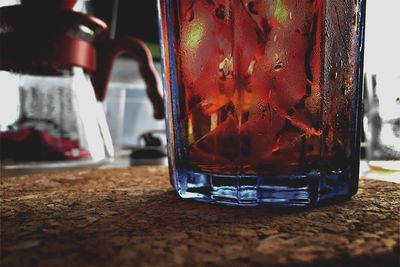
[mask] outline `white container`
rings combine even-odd
[[[105,112],[114,146],[117,150],[120,149],[135,147],[143,145],[139,141],[140,135],[146,132],[155,130],[159,132],[165,130],[165,124],[164,120],[156,120],[153,116],[153,109],[150,101],[147,95],[145,84],[139,73],[138,64],[130,59],[121,58],[117,60],[113,70],[112,76],[104,103]],[[155,65],[160,74],[160,64],[155,61]],[[163,143],[165,145],[165,138],[162,134]]]

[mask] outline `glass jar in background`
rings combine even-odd
[[[367,7],[365,66],[366,78],[364,105],[364,126],[367,146],[366,149],[366,156],[368,164],[373,170],[387,170],[400,171],[400,48],[400,31],[394,31],[389,34],[382,29],[387,25],[400,26],[400,18],[397,13],[400,8],[400,1],[384,1],[386,7],[382,9],[382,1],[369,1]]]
[[[169,135],[169,164],[172,184],[180,197],[214,203],[243,206],[309,206],[340,199],[348,199],[356,193],[358,184],[361,113],[362,66],[363,52],[364,10],[365,1],[357,0],[310,1],[278,0],[261,1],[239,0],[210,1],[160,0],[160,25],[163,48],[165,93]]]

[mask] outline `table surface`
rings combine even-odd
[[[112,169],[78,170],[1,178],[1,266],[215,266],[400,266],[400,207],[400,184],[384,181],[361,179],[359,192],[352,200],[309,210],[290,210],[258,208],[237,208],[199,203],[179,199],[169,184],[167,167],[161,166]]]

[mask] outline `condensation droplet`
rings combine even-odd
[[[282,64],[283,63],[277,63],[274,68],[274,69],[276,72],[281,71],[283,67]]]
[[[216,13],[216,17],[223,20],[225,17],[225,6],[221,4],[217,7],[217,8],[215,12],[216,12],[215,15]]]
[[[332,81],[336,80],[338,76],[338,71],[337,73],[336,71],[332,73],[330,78],[331,78]]]
[[[258,13],[258,11],[256,5],[254,1],[250,1],[247,6],[248,6],[248,10],[253,14],[257,15]]]
[[[194,14],[193,9],[192,11],[191,9],[187,11],[186,14],[186,20],[190,22],[191,21],[194,19]]]
[[[248,69],[248,71],[247,72],[250,77],[252,75],[254,70],[254,66],[256,62],[256,61],[254,58],[250,63]]]

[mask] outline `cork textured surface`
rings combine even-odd
[[[121,169],[89,170],[79,170],[1,178],[1,266],[329,266],[400,266],[400,184],[374,180],[361,179],[359,193],[350,201],[308,210],[227,207],[200,203],[179,199],[169,184],[167,167],[150,166]]]

